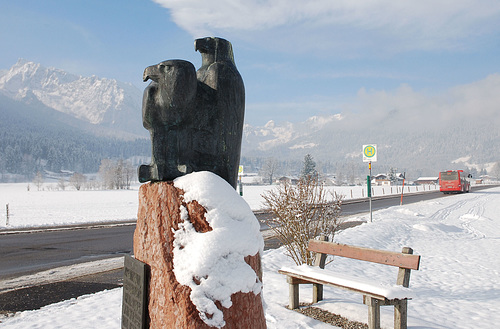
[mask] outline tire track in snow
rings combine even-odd
[[[481,231],[473,227],[473,223],[477,221],[482,219],[485,211],[485,203],[489,200],[483,196],[480,200],[477,199],[481,198],[479,196],[475,198],[474,197],[473,201],[477,200],[478,201],[473,203],[467,214],[460,216],[460,220],[464,221],[461,224],[464,230],[468,232],[476,238],[481,239],[487,236]]]
[[[462,207],[469,202],[466,200],[463,200],[456,202],[453,204],[448,206],[441,209],[440,209],[430,216],[428,218],[433,219],[443,221],[447,219],[452,212]]]

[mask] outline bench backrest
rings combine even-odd
[[[398,267],[403,269],[414,270],[419,270],[420,256],[418,255],[413,255],[411,248],[404,248],[402,252],[393,252],[366,248],[316,240],[309,240],[308,250],[319,253],[361,260],[371,262]]]

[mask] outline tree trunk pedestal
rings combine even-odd
[[[197,329],[214,328],[203,321],[198,310],[190,298],[191,288],[178,282],[174,273],[174,233],[185,220],[190,221],[197,232],[204,233],[213,230],[205,219],[206,209],[195,200],[185,204],[183,196],[185,192],[175,187],[173,182],[156,182],[141,185],[139,193],[139,206],[137,224],[134,236],[134,250],[135,258],[147,264],[150,270],[149,276],[148,319],[149,328],[162,329]],[[262,292],[258,294],[237,292],[231,296],[232,306],[228,308],[221,307],[220,302],[216,302],[217,308],[223,312],[225,324],[224,328],[246,328],[251,329],[267,328],[262,303]],[[262,280],[260,257],[258,252],[256,255],[244,257],[246,261]],[[181,215],[181,205],[187,210],[187,219],[185,214]]]

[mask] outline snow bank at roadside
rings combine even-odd
[[[32,274],[0,281],[0,293],[4,293],[13,290],[56,282],[63,281],[87,275],[97,273],[95,271],[104,272],[122,268],[124,263],[123,257],[116,257],[111,258],[59,267]]]
[[[138,199],[138,191],[139,185],[132,185],[131,190],[93,190],[89,191],[63,190],[51,191],[47,190],[37,191],[33,186],[28,190],[28,183],[13,183],[11,184],[0,184],[0,229],[11,228],[22,228],[79,224],[90,223],[125,221],[133,221],[137,219]],[[271,185],[259,186],[250,185],[243,188],[243,198],[253,211],[264,208],[262,194],[276,187]],[[365,186],[327,186],[328,189],[344,196],[344,200],[366,196]],[[401,193],[401,187],[389,187],[375,186],[373,195],[378,196]],[[405,193],[435,190],[437,186],[406,186]],[[6,210],[7,203],[9,207],[9,225],[7,225]]]
[[[500,258],[497,253],[500,249],[500,188],[492,188],[465,194],[391,208],[374,212],[373,221],[342,232],[335,238],[338,242],[381,249],[398,251],[404,246],[411,246],[416,254],[422,255],[420,271],[412,271],[410,285],[417,296],[409,302],[408,317],[409,328],[496,328],[500,322],[500,282]],[[91,328],[120,328],[121,302],[122,289],[115,289],[47,306],[40,310],[22,312],[13,317],[0,319],[2,329],[19,328],[70,329]],[[283,275],[276,273],[280,267],[293,265],[282,249],[264,251],[263,257],[263,293],[266,306],[266,318],[269,329],[295,328],[300,329],[333,327],[284,308],[288,302],[288,286]],[[325,286],[324,299],[318,306],[354,320],[366,322],[367,310],[359,295]],[[362,277],[372,277],[388,283],[395,282],[397,269],[386,266],[337,258],[327,266],[330,270]],[[381,307],[382,327],[392,327],[392,307]],[[311,287],[303,286],[300,290],[302,302],[310,302],[312,294]],[[357,219],[367,219],[365,214]]]

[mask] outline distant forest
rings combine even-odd
[[[23,175],[28,180],[32,179],[38,171],[50,171],[57,172],[65,170],[83,173],[97,173],[102,159],[127,159],[134,156],[150,156],[150,140],[141,138],[129,141],[116,138],[95,136],[90,133],[63,123],[60,115],[50,110],[39,111],[39,107],[33,108],[27,105],[1,97],[0,102],[0,175],[6,173]]]

